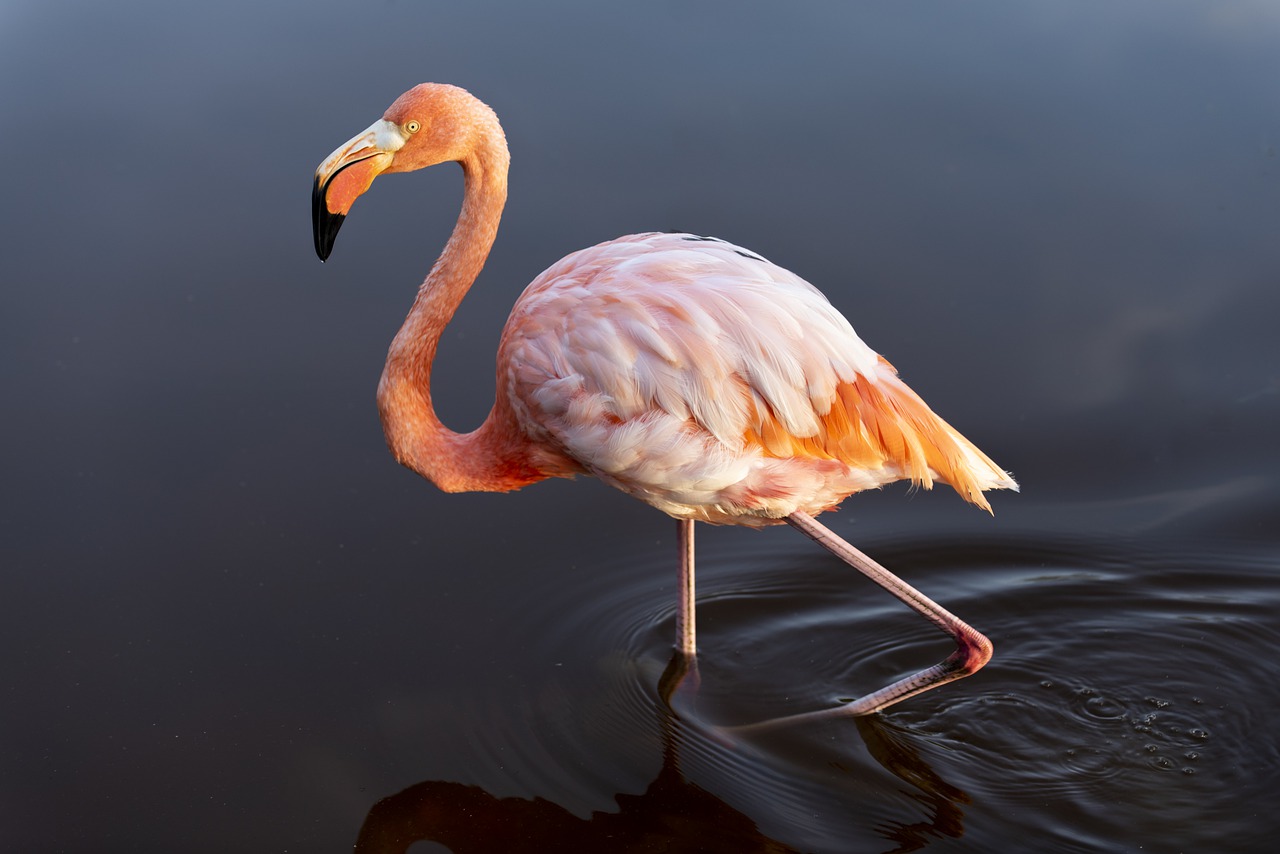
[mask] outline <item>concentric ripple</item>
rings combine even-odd
[[[1095,850],[1120,839],[1142,840],[1152,850],[1210,850],[1223,833],[1258,827],[1257,816],[1243,805],[1271,798],[1280,779],[1280,741],[1270,714],[1280,705],[1275,659],[1280,647],[1280,588],[1275,560],[1240,546],[1183,548],[1165,536],[1085,538],[1027,531],[1000,537],[949,536],[862,544],[876,557],[994,639],[997,655],[981,673],[863,720],[839,719],[746,737],[727,727],[836,705],[943,658],[952,649],[947,637],[853,571],[786,530],[759,536],[719,536],[699,553],[699,667],[669,715],[657,692],[674,636],[673,567],[669,548],[652,548],[585,569],[578,583],[530,606],[507,631],[527,641],[521,655],[553,664],[514,711],[503,698],[481,699],[473,732],[485,763],[521,780],[524,788],[580,813],[614,809],[615,794],[641,792],[673,753],[682,776],[753,818],[765,834],[805,851],[907,850],[959,835],[980,849],[1032,834],[1049,850]]]

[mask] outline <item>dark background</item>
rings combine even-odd
[[[382,180],[355,207],[328,265],[312,253],[308,200],[315,165],[417,81],[464,85],[498,111],[513,151],[510,201],[491,261],[443,341],[435,402],[450,427],[471,430],[489,409],[497,334],[522,286],[562,254],[624,233],[683,228],[743,244],[814,282],[923,397],[1021,480],[1023,495],[997,495],[994,523],[947,492],[855,496],[841,516],[894,554],[931,530],[959,531],[989,551],[1058,531],[1057,565],[1092,568],[1099,549],[1131,550],[1144,531],[1185,534],[1206,562],[1253,567],[1212,595],[1262,603],[1275,600],[1280,401],[1280,7],[1272,3],[662,3],[51,3],[10,0],[0,12],[0,392],[4,396],[0,522],[0,849],[19,851],[342,851],[375,801],[423,779],[475,784],[498,796],[545,797],[582,817],[648,785],[660,754],[606,714],[596,675],[635,658],[602,627],[569,637],[575,611],[628,584],[669,610],[673,523],[594,481],[545,483],[513,496],[446,496],[395,465],[385,450],[372,397],[388,342],[456,216],[462,183],[456,167]],[[794,533],[710,532],[701,545],[725,591],[749,589],[732,564],[762,551],[846,578]],[[734,798],[703,784],[788,845],[827,850],[763,798]],[[1255,778],[1220,781],[1245,796],[1274,782],[1274,727],[1260,723],[1233,756],[1263,765]],[[1275,654],[1273,622],[1205,660],[1223,673]],[[990,847],[1023,822],[1072,826],[1070,810],[1044,805],[1042,816],[973,830]],[[1069,619],[1049,601],[1008,611],[1029,626]],[[545,756],[524,736],[550,717],[583,732],[546,739]],[[869,808],[847,850],[877,850],[879,811]],[[1273,816],[1238,817],[1240,839],[1275,829]],[[1114,657],[1142,657],[1143,628]]]

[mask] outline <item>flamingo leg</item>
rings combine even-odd
[[[983,635],[889,571],[804,512],[796,512],[785,518],[788,523],[862,573],[909,606],[926,617],[956,641],[957,649],[943,661],[838,708],[782,719],[790,721],[800,718],[825,717],[833,714],[861,716],[873,713],[915,695],[974,673],[990,660],[993,649],[991,642]]]
[[[671,658],[658,683],[659,693],[664,703],[674,714],[677,695],[682,694],[690,698],[696,691],[699,681],[696,654],[694,561],[694,536],[692,520],[677,520],[678,529],[677,536],[679,555],[679,591],[676,621],[677,640]]]
[[[679,519],[677,539],[679,554],[679,580],[680,588],[676,622],[677,636],[677,650],[681,655],[690,660],[696,658],[696,616],[695,593],[694,522],[689,519]]]

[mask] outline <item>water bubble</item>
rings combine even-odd
[[[1088,714],[1097,718],[1114,719],[1124,717],[1124,710],[1121,705],[1108,698],[1093,695],[1085,702],[1085,709]]]

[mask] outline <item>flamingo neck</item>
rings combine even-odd
[[[443,331],[483,267],[494,242],[506,197],[509,156],[500,129],[496,128],[482,135],[472,152],[461,160],[465,179],[464,204],[450,240],[422,284],[407,318],[392,342],[378,391],[379,410],[388,444],[397,460],[446,491],[507,491],[542,478],[527,460],[526,442],[514,424],[501,387],[493,409],[479,429],[462,435],[446,428],[435,414],[431,396],[431,372]]]

